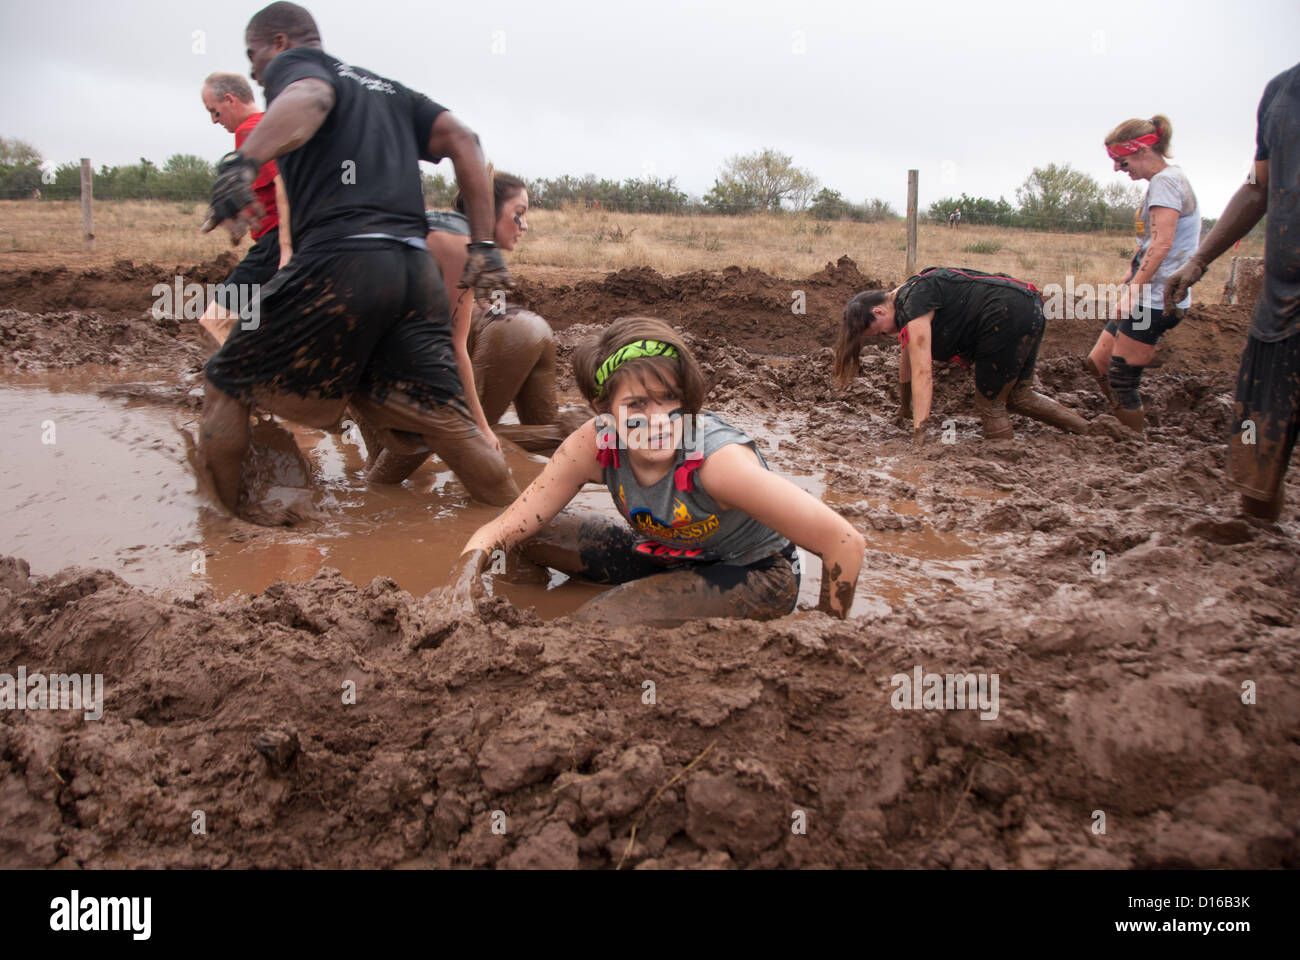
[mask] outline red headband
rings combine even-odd
[[[1119,143],[1105,145],[1109,156],[1113,160],[1138,152],[1144,146],[1153,146],[1159,139],[1159,132],[1157,127],[1157,131],[1134,139]]]

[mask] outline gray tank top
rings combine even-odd
[[[674,468],[653,486],[641,487],[631,469],[625,450],[616,449],[618,440],[610,418],[597,420],[598,459],[603,464],[603,478],[615,504],[634,531],[646,539],[635,547],[639,552],[669,560],[748,565],[787,548],[791,541],[739,510],[721,510],[704,489],[697,472],[704,459],[727,444],[742,443],[752,447],[764,468],[770,469],[750,437],[703,409],[693,423],[688,419],[681,448],[677,452]]]
[[[456,211],[434,210],[425,210],[426,224],[428,231],[444,232],[469,237],[471,233],[469,222],[466,216]]]

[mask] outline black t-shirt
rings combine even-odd
[[[1256,161],[1268,161],[1269,179],[1266,232],[1264,285],[1255,307],[1250,335],[1264,341],[1280,341],[1300,332],[1300,188],[1300,86],[1300,68],[1300,64],[1274,78],[1266,87],[1258,109]]]
[[[308,77],[328,81],[335,91],[336,102],[320,128],[307,143],[277,159],[289,201],[293,249],[311,249],[345,237],[376,234],[423,240],[426,231],[419,159],[437,162],[442,158],[428,155],[427,146],[435,119],[445,108],[396,82],[344,63],[315,47],[295,47],[276,56],[265,70],[265,88],[268,106],[289,84]]]
[[[1002,347],[999,324],[1006,315],[1006,298],[1008,294],[1037,298],[1038,294],[1031,286],[1015,279],[967,268],[932,267],[924,270],[904,283],[895,297],[896,326],[901,330],[909,321],[934,310],[931,326],[931,355],[934,360],[947,361],[956,356],[971,360],[998,352]]]

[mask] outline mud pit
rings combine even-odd
[[[295,431],[315,470],[322,518],[302,529],[270,531],[220,517],[195,491],[180,430],[198,414],[194,325],[142,321],[155,268],[120,264],[103,313],[65,312],[29,275],[0,282],[4,487],[11,503],[0,536],[0,671],[104,674],[104,718],[68,711],[3,711],[0,722],[0,861],[10,866],[993,867],[1293,866],[1299,861],[1300,693],[1295,683],[1300,555],[1294,483],[1282,529],[1268,532],[1238,520],[1224,481],[1224,429],[1248,308],[1201,307],[1168,338],[1162,367],[1145,378],[1151,443],[1065,436],[1016,417],[1016,441],[980,442],[966,372],[938,370],[934,420],[954,419],[958,442],[914,452],[891,422],[896,354],[868,349],[862,377],[843,395],[828,386],[829,344],[843,301],[871,282],[845,261],[796,282],[743,270],[669,278],[637,270],[571,286],[524,285],[522,300],[554,323],[566,353],[589,325],[634,312],[665,316],[690,333],[714,385],[708,405],[761,437],[768,462],[846,513],[869,541],[855,618],[842,623],[809,611],[769,624],[706,621],[675,630],[588,627],[563,618],[591,587],[503,585],[475,623],[449,624],[423,594],[443,576],[465,535],[492,511],[467,505],[457,483],[432,463],[401,490],[369,490],[359,481],[360,449],[331,434]],[[892,677],[922,673],[996,673],[1000,682],[997,718],[969,710],[894,710]],[[1072,359],[1092,344],[1094,323],[1050,323],[1039,372],[1045,390],[1092,417],[1103,409]],[[790,315],[791,289],[807,291],[808,316]],[[38,441],[47,418],[60,430],[54,449]],[[540,465],[521,455],[513,463],[524,480]],[[805,811],[807,834],[791,833],[794,811]],[[191,833],[195,810],[205,814],[207,835]]]

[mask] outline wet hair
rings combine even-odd
[[[241,102],[246,104],[254,102],[254,96],[250,84],[239,74],[220,72],[216,72],[209,75],[204,82],[204,86],[211,90],[213,97],[218,101],[222,100],[227,95],[231,95]]]
[[[615,320],[598,336],[591,337],[579,344],[573,354],[573,370],[578,389],[586,400],[599,412],[609,412],[610,400],[626,377],[638,377],[649,386],[655,384],[679,394],[683,413],[698,415],[707,391],[705,380],[698,363],[677,332],[663,320],[647,317],[627,317]],[[661,356],[636,358],[623,363],[605,382],[598,395],[596,373],[610,356],[626,345],[642,339],[656,340],[672,346],[679,355],[675,358]]]
[[[523,180],[510,174],[497,171],[489,164],[488,169],[489,180],[492,186],[494,201],[495,218],[499,219],[507,203],[520,192],[526,189],[526,185]],[[465,216],[469,214],[462,194],[458,193],[453,208]]]
[[[863,291],[854,296],[845,307],[837,341],[835,347],[833,373],[837,386],[847,388],[861,368],[860,353],[868,331],[875,319],[872,313],[874,307],[888,302],[890,291],[883,289]]]
[[[1163,157],[1171,156],[1170,149],[1172,134],[1172,125],[1168,117],[1158,114],[1149,119],[1130,119],[1118,125],[1108,134],[1104,141],[1106,145],[1125,142],[1143,136],[1156,133],[1159,138],[1156,143],[1152,145],[1152,149]]]
[[[301,5],[282,1],[268,5],[253,16],[248,23],[247,32],[261,40],[270,40],[277,34],[283,34],[294,44],[321,43],[319,31],[312,15]]]

